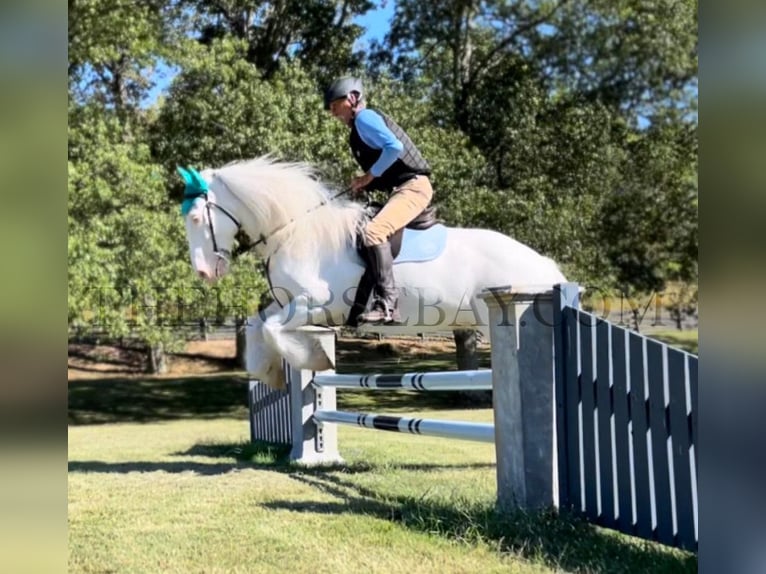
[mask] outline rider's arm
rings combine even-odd
[[[391,131],[386,125],[381,115],[369,109],[363,109],[355,116],[355,124],[360,137],[370,147],[383,150],[381,155],[369,170],[370,175],[378,177],[384,172],[395,162],[403,148],[403,144]]]

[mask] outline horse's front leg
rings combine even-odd
[[[263,334],[265,341],[270,345],[295,368],[317,371],[321,371],[334,368],[334,360],[326,352],[318,340],[307,333],[296,331],[302,326],[322,323],[323,314],[320,307],[311,304],[310,298],[305,293],[297,296],[277,314],[268,317],[264,323]]]
[[[258,380],[274,388],[281,389],[285,388],[286,384],[285,376],[282,367],[282,357],[276,348],[267,341],[264,335],[264,323],[271,316],[280,314],[279,304],[273,303],[266,308],[248,320],[246,328],[246,369],[250,377]]]

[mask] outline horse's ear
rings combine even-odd
[[[198,171],[193,168],[188,168],[191,175],[192,180],[195,186],[200,190],[206,190],[209,188],[207,183]]]
[[[177,166],[177,170],[187,185],[191,183],[192,181],[192,177],[190,173],[182,167],[181,166]]]

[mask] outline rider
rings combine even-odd
[[[366,224],[363,234],[364,245],[367,249],[375,282],[373,303],[370,310],[360,316],[358,321],[368,323],[399,322],[398,297],[393,275],[393,260],[389,238],[423,212],[431,202],[433,191],[429,179],[430,167],[409,137],[392,119],[382,112],[366,108],[361,80],[351,77],[343,77],[334,81],[325,92],[324,108],[350,128],[349,144],[354,158],[365,173],[352,179],[350,186],[352,194],[357,195],[364,190],[382,190],[390,193],[389,198],[379,213]]]

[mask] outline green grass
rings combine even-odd
[[[453,572],[697,572],[695,556],[604,530],[571,517],[536,514],[499,515],[493,508],[495,489],[494,449],[493,445],[384,433],[349,427],[339,428],[339,446],[347,464],[309,470],[289,464],[284,447],[248,444],[245,381],[219,376],[176,379],[119,379],[70,382],[69,411],[69,572],[301,572],[342,574],[360,571]],[[422,417],[491,422],[491,410],[445,408],[436,394],[362,394],[349,391],[339,393],[339,403],[346,408],[362,408],[382,412],[410,412]]]

